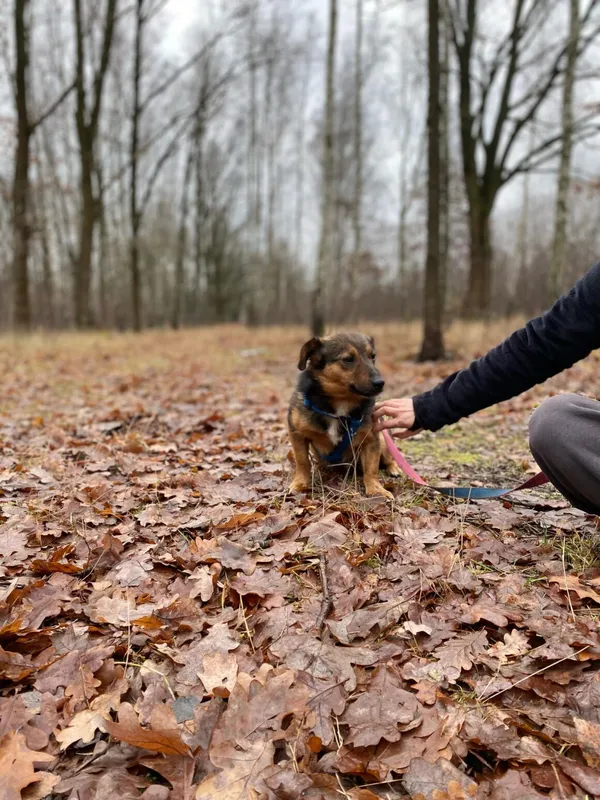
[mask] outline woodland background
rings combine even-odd
[[[477,317],[535,312],[545,307],[595,260],[599,129],[600,3],[595,0],[348,0],[280,2],[273,0],[213,0],[201,4],[155,0],[52,3],[45,0],[16,0],[2,6],[2,67],[0,71],[0,232],[5,245],[0,256],[0,324],[5,328],[139,328],[231,322],[341,324],[353,321],[428,318],[428,343],[423,355],[439,356],[444,326],[458,315]]]

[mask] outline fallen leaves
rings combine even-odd
[[[55,759],[52,755],[29,750],[24,735],[20,732],[11,732],[3,737],[0,741],[0,800],[20,800],[22,790],[36,782],[45,781],[45,786],[48,786],[48,773],[35,771],[34,765],[54,763]],[[50,786],[55,785],[58,779],[54,782],[50,781]]]
[[[443,800],[583,797],[600,793],[600,637],[596,619],[600,573],[589,546],[583,570],[567,539],[552,541],[556,528],[594,537],[592,524],[549,496],[530,495],[516,503],[445,503],[395,480],[395,505],[366,500],[341,473],[328,473],[310,496],[289,495],[284,386],[291,380],[289,347],[274,343],[251,388],[245,375],[209,375],[193,336],[181,333],[182,352],[169,350],[159,367],[154,350],[163,347],[162,334],[152,341],[152,359],[133,376],[120,342],[96,341],[94,358],[80,361],[74,352],[61,351],[51,367],[24,359],[27,382],[7,368],[7,397],[0,418],[0,800],[41,800],[47,796],[163,800],[299,800],[372,800],[381,796]],[[497,448],[512,424],[523,434],[525,414],[514,413],[472,423],[482,447]],[[425,473],[459,480],[446,469],[446,452],[431,460],[430,439],[418,445]],[[501,482],[505,466],[495,475],[465,468],[462,478]],[[402,363],[395,388],[415,382],[414,368]],[[55,376],[67,368],[73,391],[63,392]],[[508,470],[524,460],[496,450]],[[331,602],[323,604],[323,563]],[[323,607],[328,611],[321,631],[315,628]]]

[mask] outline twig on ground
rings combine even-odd
[[[327,563],[325,554],[324,553],[320,555],[319,565],[320,567],[320,575],[323,593],[323,598],[321,608],[314,627],[320,632],[323,627],[327,616],[332,607],[332,601],[329,591],[326,570]]]

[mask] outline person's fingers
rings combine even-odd
[[[374,423],[373,428],[373,432],[379,432],[383,430],[391,429],[398,426],[397,422],[390,418],[386,419],[381,419]]]
[[[392,416],[397,413],[398,409],[388,402],[375,406],[373,414],[374,417],[378,418],[382,416]]]
[[[401,440],[407,439],[412,437],[422,432],[422,428],[418,430],[406,430],[398,432],[393,434],[393,438]]]

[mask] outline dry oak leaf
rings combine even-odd
[[[248,512],[235,514],[228,519],[215,525],[216,530],[230,531],[244,527],[252,523],[261,521],[265,518],[266,514],[256,511]]]
[[[389,667],[381,665],[376,669],[366,691],[362,693],[347,707],[340,720],[350,728],[350,734],[346,742],[355,747],[365,747],[376,745],[383,739],[389,742],[399,741],[403,731],[420,726],[421,718],[419,711],[421,707],[414,694],[404,690],[401,685],[401,679],[396,671]]]
[[[319,551],[326,551],[333,547],[343,545],[347,540],[350,534],[348,530],[336,521],[341,517],[338,511],[327,515],[321,519],[306,526],[301,534],[302,538],[307,537],[311,543]]]
[[[547,578],[549,583],[556,583],[561,590],[575,593],[581,599],[590,599],[600,605],[600,595],[596,592],[580,583],[579,579],[574,575],[570,574],[564,575],[554,575]]]
[[[461,772],[451,763],[444,759],[439,759],[433,764],[421,758],[416,758],[411,761],[409,768],[402,780],[404,787],[413,800],[468,800],[477,796],[477,785],[468,776]]]
[[[126,702],[120,706],[118,723],[107,720],[102,720],[101,727],[114,738],[143,749],[167,755],[181,755],[186,756],[191,755],[190,748],[182,741],[178,729],[162,731],[143,728],[139,725],[138,718],[132,706]]]
[[[55,757],[48,754],[30,750],[27,746],[25,736],[21,731],[9,733],[0,740],[0,800],[21,800],[21,791],[32,783],[43,780],[48,773],[34,771],[34,764],[55,762]]]
[[[137,619],[151,617],[156,608],[156,604],[145,603],[136,606],[135,596],[129,592],[118,589],[111,598],[103,597],[92,603],[88,609],[88,616],[93,622],[111,624],[117,627],[127,627]]]
[[[577,740],[588,765],[596,769],[600,769],[600,724],[599,724],[575,717],[574,722],[577,735]]]
[[[198,672],[198,676],[201,680],[208,694],[216,694],[223,697],[222,691],[226,689],[226,696],[230,693],[234,686],[238,670],[238,663],[236,657],[231,653],[214,652],[203,657],[202,662],[202,669]]]
[[[234,542],[228,540],[221,536],[219,539],[208,542],[201,540],[196,540],[197,549],[200,549],[200,555],[199,560],[203,562],[210,563],[216,562],[228,569],[235,569],[240,570],[249,575],[253,573],[256,567],[255,559],[251,557],[249,551]]]
[[[349,644],[356,638],[366,638],[374,627],[381,631],[397,623],[401,616],[407,612],[409,605],[401,597],[393,600],[368,606],[353,612],[338,621],[327,621],[328,627],[336,638],[343,644]]]
[[[195,800],[256,800],[262,782],[261,773],[272,764],[275,750],[273,743],[262,739],[244,744],[243,748],[227,742],[211,747],[210,760],[220,771],[209,775],[198,785]]]
[[[243,575],[239,575],[230,581],[230,586],[241,596],[252,595],[256,595],[261,598],[274,595],[279,595],[283,597],[289,595],[292,590],[292,582],[290,577],[286,575],[282,575],[278,570],[271,569],[269,570],[256,570],[251,576]]]
[[[435,672],[452,682],[456,681],[463,671],[467,671],[471,669],[478,656],[483,654],[487,646],[487,636],[485,630],[460,635],[449,641],[444,645],[436,649],[433,655],[439,660],[432,668]]]
[[[193,686],[198,685],[198,674],[203,668],[203,661],[206,656],[218,653],[227,653],[238,648],[240,643],[232,638],[230,630],[226,623],[217,623],[209,630],[208,634],[195,644],[188,651],[177,653],[184,659],[185,665],[177,676],[177,682]]]
[[[227,707],[218,724],[213,735],[213,742],[217,744],[228,742],[243,743],[265,735],[266,731],[280,732],[283,719],[292,714],[300,718],[304,716],[311,693],[309,687],[302,683],[295,683],[297,677],[292,669],[275,670],[264,664],[255,676],[241,673],[228,701]]]
[[[85,744],[92,742],[98,729],[102,729],[104,720],[110,720],[110,712],[119,708],[121,696],[128,690],[129,686],[128,680],[124,677],[123,670],[118,666],[119,676],[104,694],[94,698],[89,708],[83,710],[73,716],[67,727],[60,731],[54,731],[55,737],[61,746],[60,750],[65,750],[68,746],[81,740]]]
[[[273,643],[269,649],[272,654],[286,664],[288,668],[305,671],[319,679],[343,683],[347,691],[355,691],[357,680],[352,665],[357,664],[364,666],[373,665],[379,661],[380,657],[377,652],[370,648],[348,647],[341,647],[328,644],[307,634],[290,634]]]
[[[487,654],[498,660],[501,665],[508,664],[510,657],[523,656],[531,649],[529,643],[528,637],[520,631],[516,629],[504,634],[504,643],[498,641],[487,650]]]

